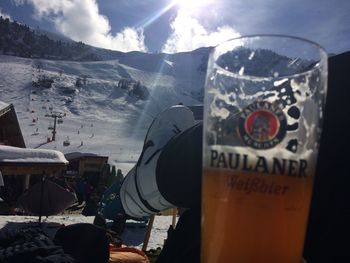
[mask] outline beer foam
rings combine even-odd
[[[266,101],[272,103],[278,104],[286,116],[287,122],[287,132],[285,138],[276,146],[276,154],[271,150],[264,150],[264,153],[272,156],[281,155],[285,158],[289,158],[297,154],[303,158],[308,158],[316,153],[319,145],[321,130],[320,121],[323,116],[323,101],[317,98],[318,94],[315,87],[320,86],[319,70],[315,70],[294,78],[258,79],[248,79],[250,78],[238,79],[227,75],[219,70],[213,72],[212,77],[208,79],[207,88],[211,98],[208,110],[205,114],[206,121],[208,128],[208,134],[213,137],[214,145],[217,141],[226,122],[233,122],[231,134],[235,139],[230,139],[236,143],[241,140],[237,130],[237,123],[234,123],[244,108],[258,101]],[[297,118],[289,116],[288,112],[292,107],[298,109],[301,115]],[[242,142],[237,144],[230,144],[236,146],[242,146]],[[256,148],[251,150],[256,153]],[[283,147],[283,151],[279,150]]]

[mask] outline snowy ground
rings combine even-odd
[[[90,216],[88,217],[80,215],[65,215],[61,216],[52,216],[42,219],[42,226],[45,232],[52,236],[53,236],[58,227],[62,225],[68,225],[78,223],[92,223],[94,218]],[[147,249],[162,247],[167,236],[167,231],[172,222],[172,216],[156,216],[154,222],[150,238]],[[141,249],[142,247],[146,230],[146,227],[135,226],[132,221],[128,221],[129,225],[126,228],[122,236],[123,243],[128,246],[132,246]],[[0,229],[17,229],[23,227],[34,226],[38,226],[38,217],[30,216],[0,216]]]

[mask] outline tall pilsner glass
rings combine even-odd
[[[209,58],[205,88],[205,97],[203,135],[202,223],[201,263],[301,263],[302,254],[311,198],[325,104],[327,80],[327,54],[318,44],[302,39],[293,37],[274,35],[258,35],[238,38],[222,43],[214,48]]]

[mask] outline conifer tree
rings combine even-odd
[[[121,169],[118,169],[117,172],[116,177],[116,181],[121,183],[123,180],[123,175]]]

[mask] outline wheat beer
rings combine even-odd
[[[305,230],[312,188],[313,176],[308,175],[302,178],[277,175],[267,175],[256,173],[242,172],[219,169],[205,168],[203,172],[203,203],[202,210],[205,226],[202,230],[202,262],[236,262],[245,263],[249,262],[286,263],[293,263],[300,262],[304,240]]]
[[[209,57],[205,88],[203,135],[202,215],[201,238],[201,263],[301,263],[303,248],[312,194],[313,182],[322,127],[322,121],[326,94],[327,72],[327,53],[315,43],[297,38],[272,35],[242,37],[225,42],[213,49]]]

